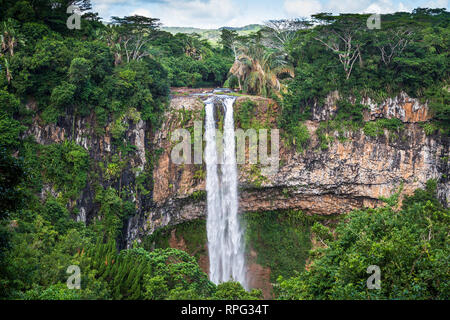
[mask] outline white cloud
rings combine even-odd
[[[285,0],[283,6],[286,13],[290,16],[308,16],[315,13],[328,12],[335,14],[342,13],[390,13],[400,11],[410,11],[414,8],[401,2],[397,2],[393,0],[378,0],[374,1],[368,0],[362,0],[358,1],[354,0],[327,0],[329,1],[321,0]],[[443,5],[443,2],[447,2],[447,0],[430,0]]]
[[[260,10],[254,7],[246,9],[249,5],[245,1],[239,0],[127,0],[92,0],[94,8],[104,20],[108,21],[111,16],[127,16],[136,14],[151,17],[159,18],[165,26],[192,26],[202,28],[216,28],[224,26],[240,26],[251,23],[261,23],[263,19],[272,17],[273,12],[265,12],[264,7]]]
[[[323,7],[320,1],[316,0],[286,0],[284,3],[284,8],[286,12],[289,16],[306,17],[312,14],[319,13],[323,11]]]
[[[403,3],[394,4],[390,1],[386,0],[380,0],[369,5],[363,12],[368,13],[380,13],[378,14],[386,13],[403,12],[407,11],[411,11],[413,8],[405,6]]]
[[[169,26],[190,26],[194,25],[205,28],[216,28],[217,26],[221,26],[233,18],[236,14],[236,7],[231,0],[192,0],[188,1],[176,0],[167,0],[167,2],[156,6],[156,8],[154,12],[156,17],[160,18],[162,23]]]
[[[434,8],[448,8],[448,1],[446,0],[430,0],[432,1],[428,1],[423,7]]]
[[[373,1],[365,0],[356,1],[354,0],[330,0],[326,3],[325,8],[326,6],[326,12],[339,13],[355,13],[359,12],[368,6],[368,4]]]
[[[152,17],[150,11],[144,8],[139,8],[135,10],[130,14],[132,15],[136,15],[148,17]]]
[[[307,16],[322,12],[330,12],[334,14],[343,13],[389,13],[397,11],[410,11],[416,7],[448,7],[448,0],[400,0],[403,2],[396,2],[399,0],[280,0],[276,2],[272,0],[261,0],[256,6],[255,1],[237,0],[92,0],[94,10],[107,21],[113,16],[127,16],[137,14],[161,19],[162,23],[167,26],[190,26],[204,28],[215,28],[225,26],[242,26],[253,23],[261,23],[266,20]]]

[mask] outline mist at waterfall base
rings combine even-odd
[[[207,211],[207,231],[210,268],[210,280],[216,284],[232,280],[241,283],[244,288],[248,289],[246,277],[244,250],[244,237],[243,230],[240,225],[238,214],[237,171],[235,148],[235,140],[233,111],[234,97],[212,96],[205,101],[205,136],[206,144],[205,151],[206,173]],[[214,100],[218,100],[224,105],[225,113],[223,139],[223,152],[219,153],[216,138],[216,126],[214,116]],[[219,159],[220,155],[223,155],[223,159]]]

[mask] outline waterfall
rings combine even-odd
[[[205,103],[206,114],[205,125],[205,138],[206,142],[205,159],[207,171],[206,178],[207,204],[207,225],[208,247],[210,267],[210,280],[216,284],[230,280],[239,281],[247,290],[244,250],[244,240],[243,231],[240,225],[238,214],[237,177],[237,170],[235,150],[235,140],[233,110],[235,98],[218,96],[225,109],[223,144],[223,162],[220,173],[220,180],[218,166],[219,162],[217,146],[214,113],[214,97],[209,98]]]
[[[217,153],[215,133],[214,106],[214,101],[210,98],[205,103],[205,138],[206,142],[205,151],[206,173],[207,208],[207,228],[208,246],[210,265],[210,279],[215,283],[219,283],[221,279],[221,267],[220,263],[221,257],[221,239],[220,235],[224,230],[217,231],[222,227],[220,224],[222,212],[221,209],[221,195],[219,192],[220,188],[219,186]]]

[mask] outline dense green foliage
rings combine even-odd
[[[310,111],[313,105],[323,103],[326,95],[337,89],[341,98],[354,97],[356,101],[353,107],[343,110],[343,106],[338,106],[347,119],[355,123],[362,115],[356,106],[364,95],[378,101],[405,92],[411,96],[427,100],[434,114],[434,122],[448,135],[449,97],[448,87],[449,53],[449,28],[450,16],[447,11],[438,9],[417,9],[410,13],[396,13],[381,16],[382,24],[381,29],[368,30],[366,26],[367,15],[342,14],[338,16],[323,14],[315,15],[312,22],[299,22],[298,31],[286,45],[284,50],[288,51],[290,61],[295,69],[295,78],[291,80],[287,79],[287,88],[282,101],[283,108],[279,121],[280,126],[286,129],[290,138],[294,137],[299,122],[310,118]],[[308,28],[313,21],[321,24],[316,28]],[[349,39],[351,47],[345,45]],[[376,134],[371,127],[370,134]]]
[[[42,147],[40,160],[44,171],[44,180],[49,182],[54,181],[56,188],[63,191],[64,200],[69,199],[75,200],[86,184],[87,176],[87,170],[89,169],[88,154],[84,148],[72,142],[67,142],[67,141],[61,144],[54,144]]]
[[[305,215],[299,211],[280,212],[254,212],[245,214],[246,238],[247,250],[255,250],[257,253],[257,263],[264,266],[270,267],[272,281],[276,280],[278,276],[288,277],[297,271],[303,271],[310,247],[310,227],[311,223]]]
[[[261,299],[261,291],[254,289],[248,292],[239,284],[241,283],[236,282],[228,281],[230,282],[225,282],[218,285],[216,291],[213,296],[213,299],[222,300],[256,300]]]
[[[202,256],[207,256],[206,243],[207,245],[206,220],[193,220],[174,226],[170,226],[156,230],[153,234],[145,238],[143,242],[143,248],[150,250],[156,248],[165,249],[170,247],[169,240],[173,232],[175,233],[175,241],[181,241],[186,247],[185,251],[194,256],[198,260]]]
[[[448,229],[449,221],[449,210],[443,208],[436,199],[435,182],[430,181],[426,190],[417,190],[414,195],[406,199],[401,210],[394,209],[397,201],[395,196],[388,199],[386,207],[374,209],[358,210],[349,214],[343,222],[338,225],[334,233],[335,238],[322,229],[318,234],[327,247],[313,251],[313,263],[309,270],[289,279],[279,277],[278,297],[282,299],[448,299],[450,294],[448,266],[450,254]],[[372,265],[379,266],[381,273],[381,289],[368,290],[366,282],[370,275],[365,270]]]
[[[215,291],[215,286],[208,279],[206,275],[199,268],[194,258],[182,251],[173,249],[157,250],[149,252],[141,248],[137,249],[124,250],[117,254],[114,243],[110,243],[97,245],[92,251],[87,253],[87,260],[91,256],[94,261],[93,267],[98,270],[97,277],[108,284],[113,299],[148,299],[152,300],[161,299],[180,299],[187,298],[196,299],[209,297]]]
[[[11,213],[21,208],[23,204],[23,196],[20,190],[20,184],[25,176],[23,162],[14,158],[8,153],[5,150],[3,146],[0,146],[0,231],[0,297],[6,296],[7,292],[5,286],[8,281],[7,279],[9,275],[6,271],[7,265],[8,263],[6,258],[8,255],[11,248],[10,242],[12,237],[11,230]]]
[[[250,100],[251,99],[246,99],[240,106],[238,111],[235,116],[235,117],[239,124],[239,127],[243,129],[244,130],[251,128],[252,121],[255,117],[255,113],[256,103]]]
[[[122,184],[121,174],[135,149],[124,137],[129,124],[144,120],[154,129],[160,124],[167,101],[170,85],[221,85],[231,65],[230,59],[221,55],[221,50],[213,48],[196,36],[184,35],[175,36],[158,30],[157,19],[134,17],[116,18],[113,26],[106,26],[99,22],[95,14],[87,12],[90,7],[90,1],[77,1],[83,12],[81,30],[69,30],[66,26],[66,8],[71,1],[60,1],[61,6],[54,6],[52,1],[1,1],[0,20],[1,41],[0,62],[0,171],[0,220],[0,298],[48,299],[116,299],[127,298],[152,299],[211,298],[216,289],[191,256],[180,251],[170,250],[149,252],[139,249],[117,252],[124,224],[136,210],[131,198],[132,190]],[[109,129],[112,136],[113,156],[109,159],[93,159],[91,153],[75,141],[74,132],[77,121],[90,117],[97,133],[102,136]],[[57,123],[67,129],[64,142],[45,145],[38,144],[30,137],[21,139],[33,120],[43,124]],[[87,225],[74,219],[78,212],[77,200],[90,184],[97,218]],[[69,265],[80,265],[82,272],[82,290],[69,290],[65,283],[68,277],[66,270]],[[137,192],[147,194],[149,172],[142,172],[137,179]],[[181,74],[194,75],[184,79]]]
[[[225,80],[232,63],[232,58],[222,53],[220,49],[211,47],[209,43],[204,40],[200,40],[197,35],[178,34],[174,36],[166,33],[164,43],[165,44],[161,44],[161,51],[157,54],[161,56],[160,60],[162,64],[168,71],[168,77],[172,86],[207,87],[213,87],[220,86]]]

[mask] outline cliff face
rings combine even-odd
[[[128,115],[124,116],[122,120],[125,130],[123,138],[130,144],[134,146],[134,151],[130,156],[124,157],[125,164],[119,178],[115,179],[108,178],[104,169],[99,164],[108,164],[114,154],[121,154],[117,146],[113,142],[113,136],[111,132],[112,122],[103,128],[96,128],[96,120],[93,115],[81,118],[68,115],[59,119],[57,123],[49,124],[44,124],[39,116],[34,117],[33,121],[25,136],[32,136],[38,144],[46,145],[70,140],[86,149],[89,153],[90,167],[92,173],[88,179],[86,186],[76,201],[69,204],[70,209],[76,208],[78,212],[74,218],[78,221],[89,223],[98,217],[99,207],[95,200],[95,183],[105,187],[111,187],[117,189],[129,188],[132,200],[135,204],[137,215],[142,215],[145,209],[152,205],[151,194],[144,194],[138,191],[137,184],[137,177],[149,167],[145,151],[150,149],[149,137],[150,129],[146,123],[139,119],[133,119]],[[44,184],[41,194],[42,199],[49,192],[54,196],[58,196],[58,191],[54,189],[54,185]],[[30,109],[36,109],[36,104],[31,100],[26,106]],[[122,245],[126,245],[126,228],[122,240]],[[147,181],[148,185],[151,185],[151,181]]]
[[[410,195],[416,188],[423,187],[428,179],[434,178],[438,180],[438,195],[443,203],[447,203],[450,191],[447,177],[449,140],[440,136],[426,136],[419,122],[429,120],[428,107],[415,100],[403,95],[377,105],[369,100],[370,110],[366,112],[365,117],[368,121],[382,117],[387,118],[397,117],[405,123],[404,129],[395,135],[386,130],[383,135],[376,137],[366,136],[362,130],[345,132],[345,141],[336,139],[327,150],[321,150],[315,133],[319,126],[319,120],[327,120],[332,116],[335,109],[336,93],[328,97],[325,105],[314,108],[313,121],[308,121],[307,126],[312,138],[309,146],[303,153],[298,153],[292,148],[285,147],[281,140],[280,165],[278,172],[271,176],[265,176],[260,172],[254,173],[254,167],[247,164],[239,167],[240,203],[240,211],[261,211],[287,209],[300,209],[311,215],[335,215],[357,208],[382,205],[381,197],[388,197],[403,183],[403,194]],[[199,165],[176,165],[170,161],[170,152],[169,131],[176,129],[176,110],[184,109],[200,112],[203,105],[197,97],[178,97],[172,99],[166,122],[153,141],[154,148],[163,148],[164,152],[160,157],[154,169],[154,187],[153,198],[155,206],[144,218],[143,230],[132,234],[149,234],[159,227],[205,216],[205,201],[192,196],[204,189],[204,180],[197,177],[196,173],[203,168]],[[236,111],[247,98],[256,102],[258,107],[257,117],[266,118],[269,105],[275,115],[277,111],[276,104],[272,100],[256,97],[239,97],[235,104]],[[129,231],[139,229],[137,222],[130,225]],[[273,116],[269,120],[272,128],[277,127]],[[190,121],[185,123],[186,128],[194,123]]]
[[[285,150],[282,156],[284,163],[277,174],[262,186],[273,195],[266,199],[260,191],[247,190],[243,193],[242,198],[246,199],[242,204],[243,209],[254,210],[286,208],[302,209],[309,213],[322,215],[337,214],[356,208],[365,206],[372,207],[381,204],[378,198],[389,196],[400,183],[404,181],[404,194],[411,194],[413,190],[419,187],[423,187],[425,182],[431,178],[439,178],[445,170],[445,165],[441,160],[448,152],[448,148],[432,138],[425,137],[421,128],[416,124],[409,124],[395,141],[389,141],[388,134],[376,139],[365,136],[361,131],[348,133],[346,142],[335,141],[328,150],[320,152],[308,149],[303,155]],[[442,184],[439,189],[442,199],[448,198],[448,184]],[[319,125],[314,122],[308,122],[308,129],[313,133]]]
[[[382,118],[398,117],[405,125],[402,131],[394,134],[386,130],[383,135],[376,137],[366,136],[362,130],[345,132],[345,139],[337,139],[325,150],[320,149],[316,132],[321,121],[329,119],[336,111],[335,103],[339,93],[331,93],[322,106],[314,106],[312,120],[306,124],[312,138],[306,150],[300,153],[280,142],[280,169],[273,175],[265,177],[258,167],[247,164],[239,166],[240,212],[288,209],[300,209],[309,215],[336,215],[357,208],[382,205],[379,197],[388,197],[403,182],[403,194],[411,194],[415,188],[423,187],[428,179],[434,178],[438,180],[438,195],[442,202],[447,206],[450,192],[448,181],[449,155],[449,139],[438,135],[426,136],[419,123],[430,119],[427,106],[403,94],[378,104],[369,100],[364,102],[371,107],[364,115],[366,121]],[[126,185],[130,187],[137,214],[129,219],[124,235],[124,244],[130,246],[132,242],[152,233],[159,228],[206,216],[204,166],[195,164],[177,165],[171,161],[170,154],[175,143],[170,141],[171,133],[178,128],[192,128],[194,120],[202,120],[203,103],[199,96],[188,95],[179,97],[173,97],[160,129],[153,133],[143,120],[124,119],[126,140],[134,146],[134,154],[129,158],[119,181],[109,181],[101,177],[101,184],[117,188]],[[93,117],[74,120],[68,116],[55,124],[43,126],[37,117],[27,134],[36,137],[37,143],[46,144],[72,139],[89,151],[91,159],[95,161],[104,161],[117,151],[112,141],[110,124],[102,134],[95,133]],[[276,129],[276,116],[279,108],[273,100],[258,97],[238,97],[235,104],[237,111],[246,99],[250,99],[257,104],[257,117]],[[93,196],[92,186],[90,181],[74,206],[79,208],[78,220],[89,222],[96,217],[97,208]],[[151,171],[154,180],[147,182],[152,192],[147,194],[140,193],[136,187],[138,175],[144,171]],[[148,154],[153,159],[151,164],[148,160]]]
[[[427,103],[423,103],[418,99],[411,98],[405,93],[400,93],[399,95],[393,98],[389,98],[379,103],[368,97],[362,99],[361,103],[370,107],[364,113],[364,117],[365,121],[375,120],[381,118],[386,118],[388,119],[397,118],[406,123],[424,122],[431,118]],[[338,92],[334,91],[327,96],[323,105],[315,104],[312,109],[312,119],[316,121],[327,121],[337,112],[336,103],[340,96]]]

